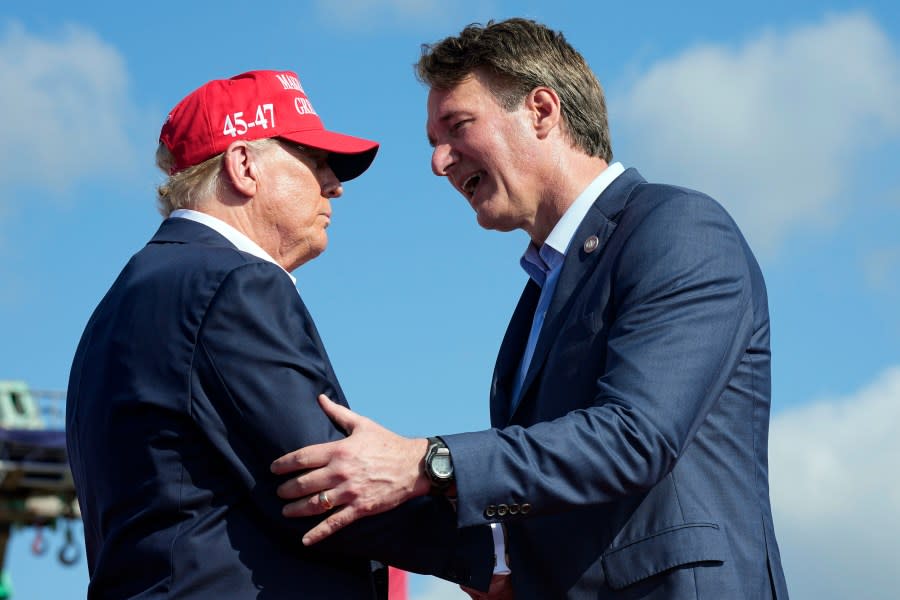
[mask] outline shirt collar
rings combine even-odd
[[[551,231],[543,245],[538,249],[532,241],[519,261],[522,267],[535,282],[542,286],[549,272],[560,267],[576,231],[593,203],[608,186],[613,181],[625,171],[621,163],[617,162],[609,166],[589,184],[569,207]]]
[[[291,279],[296,286],[296,278],[287,271],[256,243],[244,234],[232,226],[218,218],[203,212],[187,209],[176,209],[170,214],[170,218],[182,218],[197,222],[210,227],[224,237],[239,250],[247,253],[279,266]]]

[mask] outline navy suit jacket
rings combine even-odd
[[[69,383],[67,414],[68,450],[83,517],[90,577],[89,598],[370,598],[374,596],[370,559],[485,588],[493,565],[490,533],[457,529],[454,511],[444,499],[421,498],[392,512],[365,520],[310,548],[302,547],[301,536],[319,519],[285,519],[275,491],[281,480],[270,473],[269,465],[276,457],[302,446],[338,439],[344,435],[317,406],[316,397],[322,392],[347,405],[312,319],[290,280],[278,266],[238,250],[219,234],[200,223],[178,218],[165,220],[150,243],[132,258],[92,315],[76,352]]]
[[[510,415],[510,394],[541,290],[532,280],[527,284],[502,343],[491,388],[491,431],[443,436],[452,451],[457,480],[460,524],[505,522],[516,599],[578,598],[605,599],[740,599],[787,598],[769,503],[767,445],[770,404],[770,357],[767,297],[761,270],[736,225],[715,201],[694,191],[646,182],[631,168],[614,180],[595,202],[573,237],[514,413]],[[594,249],[584,243],[593,235],[599,242]]]

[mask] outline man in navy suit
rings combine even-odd
[[[770,406],[770,344],[766,290],[760,269],[740,231],[720,205],[704,194],[678,187],[648,183],[634,170],[613,162],[603,92],[592,71],[562,35],[532,21],[515,19],[476,26],[424,49],[417,74],[429,87],[427,127],[435,175],[446,177],[473,208],[481,227],[503,231],[523,229],[532,239],[521,261],[529,277],[499,352],[491,388],[491,429],[424,440],[401,438],[323,398],[323,407],[352,433],[346,440],[302,449],[275,462],[275,472],[314,468],[281,486],[291,515],[315,515],[323,510],[315,494],[324,489],[339,508],[305,537],[312,544],[361,517],[415,496],[427,481],[456,497],[458,525],[502,524],[511,575],[496,577],[488,596],[470,589],[472,597],[631,599],[787,599],[769,501],[767,447]],[[377,485],[370,482],[379,471],[392,475]]]
[[[162,129],[156,162],[169,177],[159,188],[159,207],[166,218],[150,242],[130,260],[90,318],[74,358],[68,390],[67,437],[69,455],[83,517],[90,576],[89,598],[196,598],[200,599],[375,598],[372,560],[487,589],[493,560],[489,531],[458,530],[452,508],[445,497],[426,498],[346,530],[319,548],[304,548],[300,536],[321,518],[288,520],[275,493],[281,480],[268,469],[273,459],[298,446],[338,439],[344,436],[314,400],[322,392],[347,405],[324,348],[290,272],[325,250],[332,200],[342,195],[342,183],[365,172],[378,150],[375,142],[327,131],[293,71],[256,71],[203,85],[174,107]],[[322,492],[319,505],[326,509],[333,500]]]

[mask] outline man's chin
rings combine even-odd
[[[483,229],[501,232],[507,232],[515,230],[517,227],[509,222],[490,214],[479,212],[476,215],[477,222]]]

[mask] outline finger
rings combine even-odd
[[[314,527],[303,536],[302,541],[305,546],[309,546],[321,541],[355,521],[361,516],[349,505],[337,509],[327,518]]]
[[[477,590],[460,585],[460,588],[473,600],[479,600],[484,597],[483,593]]]
[[[351,434],[358,424],[362,422],[365,418],[355,413],[350,409],[332,401],[326,394],[319,394],[318,399],[319,403],[323,411],[337,424],[349,434]]]
[[[282,509],[282,515],[289,518],[316,516],[320,515],[340,506],[350,504],[350,499],[337,488],[333,488],[312,494],[290,503],[286,504]],[[323,492],[326,497],[322,497]]]
[[[277,493],[280,498],[288,500],[297,499],[316,494],[322,491],[331,489],[340,483],[339,479],[331,474],[327,468],[323,468],[303,473],[301,475],[292,478],[278,486]]]
[[[513,600],[513,592],[509,573],[492,576],[489,595],[497,600]]]
[[[297,471],[313,469],[327,465],[332,454],[332,445],[338,442],[328,442],[325,443],[307,446],[288,453],[276,459],[270,466],[271,471],[276,474],[284,474]]]
[[[282,507],[282,515],[289,518],[317,516],[337,508],[349,506],[354,498],[353,494],[341,490],[339,486],[332,487],[322,486],[317,486],[318,490],[289,503]]]
[[[326,492],[331,508],[324,504],[322,498],[317,494],[305,497],[285,505],[282,509],[282,516],[289,518],[294,518],[316,516],[324,514],[340,503],[336,499],[337,495],[334,491]]]
[[[285,505],[282,509],[282,516],[289,518],[294,518],[316,516],[326,511],[317,505],[319,501],[314,497],[307,497]]]

